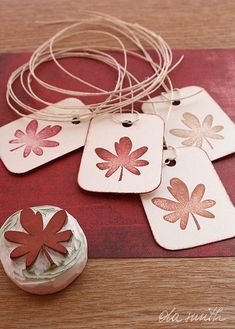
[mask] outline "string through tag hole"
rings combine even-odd
[[[78,123],[79,125],[81,121],[77,118],[79,117],[75,117],[73,118],[72,119],[72,124],[78,125]]]
[[[173,106],[177,106],[181,104],[181,100],[180,100],[181,98],[180,89],[176,88],[175,87],[172,91],[176,92],[178,95],[179,96],[175,98],[175,99],[171,97],[170,99],[167,95],[167,92],[162,92],[161,95],[164,99],[170,102]]]
[[[124,127],[128,127],[127,128],[132,126],[133,124],[134,123],[130,120],[126,120],[122,122],[122,126]]]
[[[129,113],[133,115],[132,118],[133,119],[129,119],[123,120],[122,114],[127,113],[130,111],[127,109],[123,110],[120,110],[114,111],[112,114],[112,118],[115,122],[120,123],[121,123],[123,127],[131,127],[132,125],[140,120],[140,115],[138,111],[134,110]]]

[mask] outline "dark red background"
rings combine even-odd
[[[13,212],[26,207],[48,204],[58,206],[68,211],[77,218],[88,239],[90,257],[193,257],[216,256],[235,256],[235,239],[214,243],[209,245],[186,250],[173,252],[165,250],[157,245],[152,236],[139,196],[134,195],[99,194],[82,191],[77,184],[77,176],[82,152],[82,148],[65,156],[23,175],[15,175],[7,171],[1,162],[0,165],[0,177],[1,181],[0,196],[0,226]],[[181,65],[171,75],[174,86],[178,88],[193,85],[204,87],[220,105],[229,116],[235,121],[235,52],[232,48],[225,50],[174,50],[174,56],[176,60],[184,53],[185,58]],[[116,72],[104,65],[91,60],[83,60],[71,59],[63,62],[72,72],[101,87],[111,89],[115,83]],[[5,100],[6,83],[11,72],[29,58],[29,54],[0,54],[0,126],[18,118],[8,107]],[[234,177],[235,157],[230,155],[213,163],[233,203],[235,200]],[[38,73],[47,81],[66,88],[87,89],[79,83],[65,77],[51,64],[46,64]],[[148,67],[132,57],[129,62],[129,69],[142,79],[152,72]],[[49,101],[55,102],[66,97],[50,93],[45,94],[41,89],[35,86],[35,91]],[[21,88],[16,84],[17,95],[26,100]],[[84,98],[82,99],[86,104],[97,101],[97,99]]]

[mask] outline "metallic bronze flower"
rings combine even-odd
[[[215,216],[210,212],[204,209],[213,207],[217,203],[213,200],[206,200],[202,201],[205,191],[205,184],[198,184],[194,189],[190,197],[188,189],[184,182],[178,178],[173,178],[169,181],[171,186],[166,187],[171,194],[178,202],[164,198],[158,197],[152,199],[153,204],[162,209],[174,212],[168,214],[163,217],[168,222],[174,223],[178,220],[180,220],[180,227],[183,231],[188,223],[190,213],[199,231],[200,227],[195,215],[198,215],[207,218],[214,218]]]
[[[121,181],[123,177],[123,168],[127,169],[127,170],[136,175],[141,175],[140,171],[135,167],[145,166],[149,164],[149,162],[145,160],[141,160],[139,159],[142,155],[146,153],[149,147],[144,146],[130,153],[132,148],[132,143],[129,137],[121,137],[119,143],[115,142],[115,148],[117,156],[109,151],[103,148],[96,148],[95,151],[98,156],[107,162],[97,163],[96,166],[101,170],[108,170],[105,175],[105,177],[109,177],[117,171],[121,166],[121,173],[120,171],[119,181]]]
[[[45,247],[47,247],[59,253],[63,254],[67,254],[67,249],[60,242],[68,242],[72,235],[72,231],[70,230],[59,232],[65,224],[67,216],[65,211],[61,210],[54,214],[45,228],[43,228],[43,221],[42,216],[40,212],[35,213],[30,209],[26,209],[21,211],[20,218],[20,222],[23,228],[27,232],[13,231],[7,231],[4,235],[7,240],[22,245],[17,247],[11,252],[10,256],[12,259],[20,257],[26,255],[26,267],[31,266],[36,260],[40,252],[42,250],[52,265],[53,261],[50,256]]]
[[[199,120],[196,116],[191,113],[183,113],[183,118],[182,122],[191,130],[178,129],[174,129],[170,130],[170,133],[178,137],[185,138],[187,139],[182,142],[182,145],[187,146],[192,146],[194,145],[201,148],[204,139],[212,149],[214,148],[207,138],[220,140],[225,138],[221,134],[216,134],[225,128],[221,125],[212,126],[213,122],[213,115],[207,115],[204,119],[201,124]]]

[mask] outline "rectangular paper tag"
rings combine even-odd
[[[31,117],[25,116],[0,128],[0,137],[1,141],[0,148],[1,159],[8,170],[14,173],[23,173],[31,170],[74,150],[80,147],[84,146],[89,123],[89,121],[82,121],[79,123],[75,121],[71,122],[58,122],[41,120],[37,115],[35,119]],[[73,98],[69,98],[55,104],[58,105],[68,107],[85,105],[80,100]],[[40,111],[50,113],[65,113],[70,114],[76,111],[60,108],[60,109],[50,106]],[[83,111],[83,113],[90,113],[88,108]]]
[[[180,102],[174,102],[179,105],[173,105],[166,123],[165,137],[168,145],[172,145],[176,147],[183,146],[196,146],[205,150],[212,161],[234,152],[235,152],[235,126],[232,121],[210,95],[202,88],[194,86],[191,86],[180,89],[174,93],[174,99],[181,98]],[[163,96],[159,96],[152,99],[157,103],[144,103],[142,109],[144,113],[156,113],[166,120],[167,114],[169,107],[169,102],[160,102],[162,101],[166,101],[166,97],[170,97],[169,93]]]
[[[153,234],[156,241],[159,245],[166,249],[175,250],[189,248],[206,244],[213,242],[235,237],[235,209],[230,200],[213,166],[206,153],[201,149],[194,147],[177,148],[177,156],[175,166],[163,166],[162,182],[158,189],[150,193],[141,195],[141,199]],[[168,157],[166,156],[168,151],[164,151],[164,158]],[[194,164],[196,164],[196,171]]]
[[[122,114],[109,114],[95,118],[91,121],[81,163],[78,179],[79,186],[88,191],[101,192],[132,193],[138,193],[151,191],[157,187],[160,183],[161,177],[161,169],[163,142],[163,136],[164,124],[162,119],[156,115],[140,114]],[[129,121],[134,122],[131,126],[125,126]],[[138,120],[136,122],[136,116],[138,116]]]

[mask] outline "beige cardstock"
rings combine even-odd
[[[83,146],[84,146],[89,123],[89,121],[83,121],[77,124],[73,122],[58,122],[41,120],[37,117],[34,118],[25,116],[0,128],[0,138],[1,142],[0,147],[0,153],[2,161],[8,170],[14,173],[23,173],[31,170],[74,150]],[[76,113],[74,110],[71,110],[50,106],[40,111],[54,114],[58,113]],[[84,105],[80,100],[73,98],[69,98],[55,104],[62,106],[79,106]],[[89,109],[84,109],[82,113],[90,113]]]
[[[123,126],[121,122],[136,120],[136,114],[127,113],[123,114],[108,114],[95,118],[91,121],[80,167],[78,178],[79,185],[84,189],[89,191],[100,192],[133,193],[150,192],[159,186],[161,179],[161,170],[164,124],[162,119],[156,115],[142,114],[139,115],[139,120],[135,122],[129,127]]]
[[[166,127],[165,136],[167,144],[177,147],[184,146],[196,146],[205,150],[212,161],[234,152],[235,150],[235,126],[232,121],[210,95],[202,88],[194,86],[191,86],[180,89],[179,92],[174,92],[173,98],[177,99],[180,95],[180,98],[187,98],[181,100],[179,105],[173,105],[166,123],[165,124]],[[166,121],[167,114],[169,109],[169,102],[165,102],[159,103],[159,101],[166,101],[166,97],[170,98],[170,95],[165,93],[164,96],[159,96],[151,99],[157,103],[151,103],[147,102],[143,104],[142,109],[143,113],[155,113],[161,116]]]
[[[166,249],[173,250],[177,250],[194,247],[234,237],[235,235],[235,209],[228,196],[225,189],[207,155],[204,151],[196,147],[183,147],[177,149],[177,154],[176,165],[172,167],[168,166],[164,166],[163,168],[161,185],[154,191],[150,193],[141,195],[141,199],[153,234],[156,241],[159,245]]]

